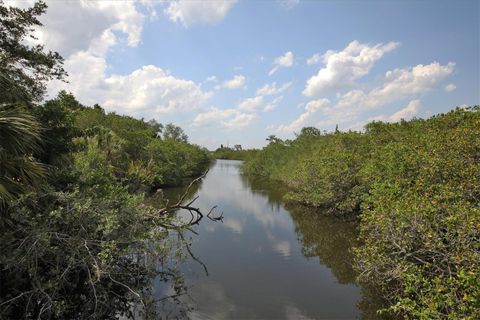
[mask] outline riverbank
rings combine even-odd
[[[215,213],[223,213],[223,223],[206,219],[184,236],[192,238],[191,250],[205,265],[208,271],[208,277],[202,265],[196,261],[190,259],[180,266],[188,287],[187,295],[180,297],[180,305],[171,300],[162,307],[162,314],[176,315],[186,311],[186,317],[199,319],[377,319],[375,312],[381,301],[380,297],[356,282],[356,272],[353,268],[353,254],[351,250],[357,241],[358,225],[356,221],[347,221],[323,214],[320,210],[295,204],[286,204],[282,199],[287,190],[283,185],[264,178],[249,177],[241,173],[241,161],[217,160],[201,183],[192,199],[198,197],[194,205],[205,211],[216,205]],[[168,295],[171,288],[160,284],[156,285],[155,299],[161,299]],[[178,189],[176,193],[168,193],[169,199],[177,199],[184,189]],[[188,212],[178,212],[188,217]]]
[[[156,276],[175,287],[173,293],[184,294],[183,274],[177,270],[187,241],[178,236],[188,224],[177,220],[175,213],[180,204],[171,203],[160,207],[149,206],[143,194],[160,187],[180,185],[186,178],[199,177],[211,163],[207,150],[189,143],[182,129],[172,124],[162,125],[156,122],[108,113],[98,105],[91,107],[82,105],[70,94],[61,91],[56,98],[29,110],[21,104],[0,104],[0,142],[0,284],[0,318],[50,318],[54,319],[95,318],[110,319],[131,315],[133,305],[142,305],[144,317],[154,317],[156,302],[151,299],[151,278]]]
[[[478,250],[480,211],[479,205],[480,185],[480,115],[478,106],[456,110],[424,120],[416,119],[393,124],[377,122],[367,124],[365,133],[347,132],[322,133],[314,128],[304,128],[295,140],[284,141],[273,137],[268,146],[245,162],[244,169],[245,173],[280,181],[293,189],[286,196],[287,200],[321,208],[330,214],[341,216],[360,216],[360,244],[355,251],[356,266],[361,275],[358,280],[376,284],[390,302],[390,306],[381,312],[407,318],[472,318],[477,314],[480,291],[480,254]]]

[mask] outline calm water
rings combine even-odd
[[[351,266],[352,257],[349,251],[357,236],[355,224],[323,216],[317,212],[297,206],[287,207],[280,201],[284,191],[278,186],[245,178],[240,171],[241,161],[218,160],[212,167],[197,191],[199,198],[196,203],[206,213],[213,204],[218,206],[217,211],[225,213],[223,223],[204,219],[195,229],[199,235],[192,234],[192,251],[208,268],[208,277],[201,265],[192,260],[183,265],[189,295],[182,298],[191,309],[187,314],[190,318],[199,319],[336,319],[371,318],[372,309],[363,290],[354,283],[355,274]],[[156,298],[168,295],[168,289],[157,283]]]

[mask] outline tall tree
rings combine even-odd
[[[0,0],[0,103],[11,103],[20,102],[30,104],[41,101],[44,95],[46,87],[45,82],[52,79],[62,79],[67,75],[62,66],[63,60],[59,53],[50,51],[46,52],[44,46],[39,44],[35,45],[30,45],[35,38],[32,32],[43,24],[37,18],[46,12],[47,6],[43,1],[39,1],[30,8],[24,9],[7,6]]]
[[[171,139],[182,142],[188,142],[188,137],[181,127],[175,125],[171,123],[169,123],[164,127],[163,134],[163,138],[166,139]]]

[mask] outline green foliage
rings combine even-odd
[[[45,173],[45,167],[34,158],[33,154],[39,151],[41,142],[40,137],[41,130],[39,125],[35,118],[19,105],[10,105],[2,104],[0,107],[0,208],[2,208],[17,196],[22,193],[30,189],[41,181]]]
[[[1,234],[1,275],[2,289],[0,297],[4,304],[0,309],[0,317],[5,318],[23,317],[28,318],[73,319],[99,318],[116,319],[121,315],[132,317],[132,304],[147,305],[151,278],[155,276],[173,283],[180,281],[181,277],[173,266],[163,263],[178,244],[168,237],[168,231],[155,232],[149,224],[159,224],[172,218],[158,216],[153,208],[143,204],[143,197],[129,194],[125,188],[118,185],[99,185],[98,173],[82,178],[81,190],[65,193],[47,189],[22,197],[13,204],[16,225]],[[176,285],[180,294],[181,282]]]
[[[269,145],[254,157],[246,160],[244,168],[245,173],[260,175],[281,181],[291,187],[292,191],[286,195],[286,199],[313,206],[323,207],[328,211],[341,215],[350,213],[359,209],[361,195],[365,188],[359,176],[359,169],[369,148],[367,138],[361,134],[354,132],[327,134],[321,134],[319,130],[312,128],[304,128],[294,141],[282,141],[277,138],[271,139]]]
[[[292,188],[286,199],[321,207],[336,215],[360,217],[360,246],[355,250],[356,264],[361,275],[360,280],[378,286],[392,305],[382,312],[410,319],[475,319],[480,303],[480,183],[480,107],[463,108],[425,120],[416,119],[393,124],[374,122],[367,125],[365,133],[341,132],[326,134],[307,128],[293,141],[282,141],[275,137],[269,137],[269,145],[244,163],[244,172],[283,181]]]
[[[163,139],[167,140],[170,139],[181,142],[183,142],[187,143],[188,141],[188,136],[184,133],[183,129],[171,123],[168,123],[163,129]]]
[[[361,230],[361,237],[365,244],[357,249],[358,267],[363,270],[362,281],[376,281],[383,288],[393,305],[388,311],[413,319],[474,319],[480,303],[480,241],[480,184],[480,120],[479,107],[467,110],[459,109],[423,122],[419,120],[395,125],[388,134],[376,132],[386,142],[380,147],[375,149],[370,159],[365,163],[362,174],[370,187],[369,194],[364,197]],[[384,137],[400,130],[404,132],[393,139]]]
[[[58,130],[65,130],[63,137],[69,137],[73,134],[79,135],[83,139],[76,139],[77,148],[86,147],[88,138],[94,137],[100,151],[106,152],[106,157],[110,159],[113,170],[117,179],[130,186],[133,191],[147,187],[176,186],[181,184],[184,178],[199,176],[206,168],[210,160],[206,150],[186,142],[188,139],[182,129],[172,124],[166,125],[164,130],[162,125],[153,120],[148,122],[127,116],[123,116],[112,113],[106,113],[98,104],[91,108],[81,105],[72,95],[65,92],[60,92],[57,98],[46,103],[41,113],[46,114],[48,110],[53,109],[60,113],[66,110],[68,113],[66,121],[62,122],[67,127],[63,128],[54,127]],[[66,146],[65,142],[60,141],[53,145]],[[73,128],[69,127],[70,119],[73,119]],[[48,123],[48,127],[52,127],[52,123]],[[92,139],[89,143],[94,143]]]
[[[54,99],[38,105],[43,97],[46,81],[54,78],[62,79],[65,74],[61,66],[63,59],[56,53],[45,53],[42,46],[29,47],[27,41],[35,27],[41,26],[37,17],[45,12],[46,5],[39,1],[31,9],[8,8],[0,1],[0,293],[0,318],[51,319],[115,319],[155,313],[156,307],[151,294],[151,282],[154,278],[168,283],[176,295],[184,294],[185,286],[177,265],[183,256],[184,237],[173,238],[170,234],[171,229],[181,236],[183,229],[171,208],[158,209],[148,204],[142,192],[165,184],[178,185],[186,178],[201,175],[208,165],[209,158],[206,150],[187,143],[187,138],[182,129],[171,124],[167,125],[163,140],[160,135],[163,125],[105,112],[98,104],[91,108],[82,105],[73,95],[63,91]]]
[[[237,160],[245,160],[253,157],[258,150],[254,149],[248,150],[237,150],[230,148],[226,147],[222,147],[215,150],[215,151],[211,153],[213,158],[216,159]]]
[[[0,86],[2,93],[0,96],[0,103],[6,103],[19,102],[26,103],[39,102],[43,96],[45,89],[45,81],[52,79],[62,79],[66,74],[62,67],[63,59],[57,52],[44,52],[44,47],[41,45],[29,46],[27,40],[35,39],[32,34],[35,27],[42,26],[37,17],[45,13],[47,7],[44,2],[39,1],[30,8],[24,9],[13,7],[9,7],[0,2]]]
[[[84,107],[70,94],[61,91],[58,97],[35,109],[35,114],[41,123],[25,109],[15,105],[2,105],[0,112],[1,157],[0,164],[2,189],[8,197],[8,207],[1,210],[6,214],[0,218],[0,261],[2,289],[0,293],[0,317],[50,318],[54,319],[77,318],[117,318],[121,315],[132,316],[132,304],[142,305],[143,312],[156,310],[151,300],[150,281],[156,277],[172,285],[176,294],[183,294],[185,289],[182,277],[176,265],[182,256],[183,238],[172,239],[166,226],[180,224],[172,214],[159,214],[159,209],[147,204],[141,191],[165,185],[180,185],[186,178],[199,176],[209,164],[210,159],[206,150],[176,139],[161,139],[157,133],[161,126],[157,123],[106,113],[97,105],[93,108]],[[33,190],[34,164],[46,171],[48,179]],[[25,185],[30,188],[16,188]]]

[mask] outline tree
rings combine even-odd
[[[154,130],[155,138],[157,138],[161,137],[162,132],[164,127],[163,124],[159,123],[154,119],[152,119],[146,123]]]
[[[43,152],[37,157],[44,162],[51,165],[59,158],[73,150],[73,145],[72,140],[78,133],[74,125],[74,118],[73,111],[79,108],[83,108],[73,95],[65,92],[61,91],[56,98],[48,101],[42,105],[34,108],[34,114],[40,123],[43,129],[42,136],[44,142],[42,146]]]
[[[43,165],[37,162],[32,156],[33,152],[38,152],[40,148],[40,126],[34,117],[17,105],[5,105],[0,105],[0,210],[10,201],[36,183],[43,177],[45,169]]]
[[[269,141],[269,143],[276,143],[281,142],[283,141],[275,136],[277,135],[269,135],[266,139],[266,141]]]
[[[319,136],[321,135],[321,131],[318,129],[314,127],[303,127],[301,130],[300,134],[296,134],[298,138],[299,137],[310,137]]]
[[[45,92],[45,82],[52,79],[57,79],[61,80],[67,75],[63,67],[63,58],[56,52],[44,52],[44,45],[29,45],[29,40],[36,40],[32,33],[36,27],[43,26],[37,17],[45,13],[47,6],[44,2],[40,1],[30,8],[24,9],[13,7],[7,7],[0,1],[0,87],[1,91],[0,98],[0,103],[4,103],[21,102],[29,104],[41,101]]]
[[[169,123],[164,127],[163,134],[163,138],[166,139],[172,139],[180,142],[184,142],[187,143],[188,141],[188,136],[187,136],[182,128],[171,123]]]

